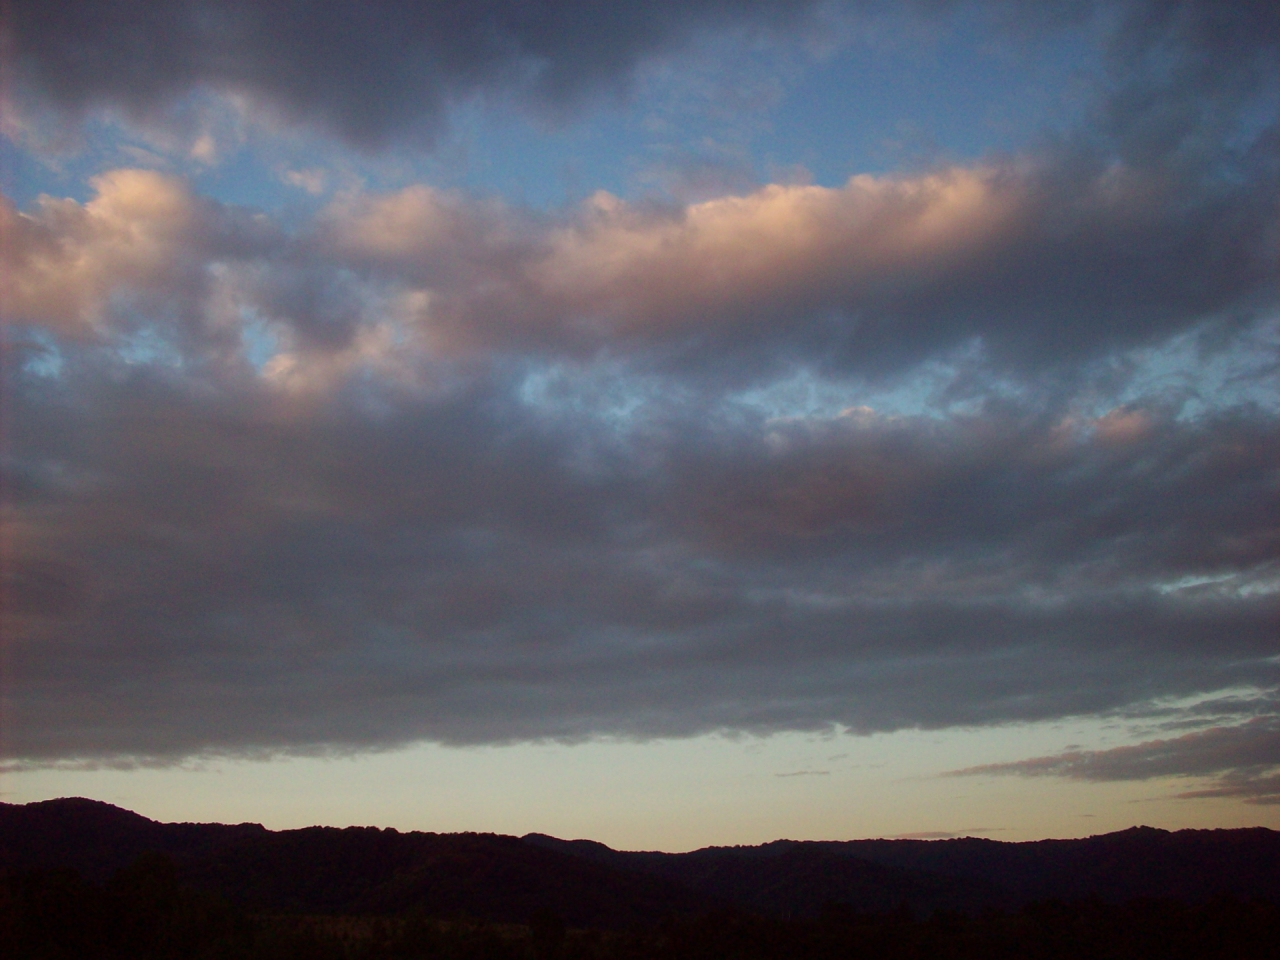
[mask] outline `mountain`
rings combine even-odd
[[[523,841],[618,869],[665,878],[705,897],[757,912],[796,917],[815,916],[829,903],[851,904],[861,910],[884,911],[905,903],[922,912],[944,909],[971,911],[1012,901],[1012,897],[998,884],[981,879],[959,879],[925,868],[906,868],[847,855],[838,847],[817,843],[782,843],[755,847],[709,848],[683,854],[618,852],[592,841],[564,841],[532,833]]]
[[[153,851],[171,857],[186,883],[252,909],[296,913],[468,915],[501,922],[523,922],[539,910],[550,911],[577,925],[619,927],[711,907],[709,903],[678,884],[656,877],[613,869],[522,842],[519,838],[486,834],[440,834],[357,827],[269,831],[257,824],[161,824],[112,805],[84,799],[60,799],[24,805],[0,804],[0,870],[71,868],[91,879],[102,879]]]
[[[575,926],[623,928],[725,908],[778,917],[815,917],[832,903],[863,911],[886,911],[905,903],[920,915],[943,909],[974,914],[985,908],[1011,909],[1036,900],[1094,897],[1116,902],[1151,896],[1197,903],[1223,894],[1280,901],[1280,833],[1266,829],[1165,831],[1142,827],[1087,839],[1005,843],[985,839],[800,842],[783,840],[759,846],[710,848],[681,854],[618,851],[590,840],[567,841],[534,833],[522,838],[488,834],[441,834],[352,827],[270,831],[257,824],[165,824],[95,800],[62,799],[24,805],[0,804],[0,871],[69,868],[98,881],[153,851],[171,858],[185,883],[256,911],[307,914],[467,916],[521,924],[538,913],[556,914]]]
[[[67,798],[20,805],[0,803],[0,868],[60,867],[73,869],[91,880],[101,880],[133,862],[144,852],[161,852],[177,860],[197,860],[236,840],[267,837],[268,831],[260,824],[223,825],[219,824],[159,823],[113,805],[83,798]]]
[[[1280,832],[1262,828],[1166,831],[1149,827],[1134,827],[1123,831],[1081,839],[1007,843],[975,838],[927,841],[875,840],[822,843],[820,847],[850,857],[910,871],[922,870],[977,882],[996,883],[1016,892],[1018,902],[1097,896],[1116,901],[1138,897],[1164,897],[1193,901],[1223,895],[1280,900]]]
[[[532,833],[524,840],[601,864],[669,878],[701,893],[749,907],[787,915],[810,915],[825,902],[850,903],[865,909],[879,909],[905,902],[920,910],[1010,908],[1039,900],[1096,897],[1116,902],[1143,897],[1199,901],[1222,895],[1280,901],[1280,833],[1263,828],[1169,831],[1136,826],[1124,831],[1082,839],[1012,843],[975,838],[943,840],[776,841],[756,847],[708,848],[684,854],[619,852],[592,841],[564,841]]]

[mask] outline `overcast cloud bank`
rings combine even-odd
[[[1115,7],[1114,74],[1082,130],[1014,156],[823,185],[773,183],[691,204],[628,202],[605,193],[552,213],[420,184],[392,192],[346,190],[302,223],[202,197],[184,177],[135,168],[102,172],[88,201],[44,197],[28,209],[0,206],[5,432],[3,457],[7,755],[23,762],[167,762],[196,754],[379,748],[425,739],[456,743],[842,728],[860,732],[1004,723],[1140,710],[1166,698],[1280,684],[1279,126],[1257,107],[1277,92],[1275,16],[1266,5],[1141,4]],[[463,5],[452,18],[396,4],[362,5],[317,85],[328,20],[302,25],[287,5],[16,4],[10,26],[20,109],[83,112],[105,105],[143,115],[203,84],[375,148],[410,128],[440,125],[449,99],[499,89],[558,104],[624,82],[637,63],[718,24],[797,31],[809,14],[768,4],[639,4],[606,16],[593,5]],[[1186,710],[1170,721],[1201,725],[1172,739],[961,771],[1113,779],[1174,775],[1217,777],[1200,795],[1275,802],[1275,706],[1240,724]],[[788,398],[788,382],[813,383],[844,401],[819,410]],[[147,72],[122,67],[138,45],[171,51]],[[105,41],[128,22],[134,48]],[[1105,5],[1082,5],[1069,18],[1103,17]]]

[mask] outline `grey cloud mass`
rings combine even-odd
[[[1139,440],[1108,440],[1106,424],[1077,432],[1030,419],[979,417],[943,428],[853,415],[817,431],[670,412],[625,434],[569,414],[555,419],[521,405],[515,384],[498,376],[421,396],[351,394],[309,404],[253,390],[220,398],[147,372],[92,370],[54,390],[18,376],[9,536],[13,595],[14,751],[25,758],[126,754],[156,757],[215,749],[365,746],[427,738],[463,743],[538,737],[679,735],[715,729],[772,730],[842,724],[859,731],[1040,719],[1116,708],[1157,696],[1275,680],[1278,430],[1275,421],[1232,415],[1197,424],[1153,423]],[[1222,578],[1207,586],[1159,590],[1192,574]]]
[[[639,60],[677,43],[695,29],[740,23],[784,27],[803,17],[812,3],[769,0],[692,0],[618,4],[560,0],[483,0],[466,3],[420,3],[409,0],[340,0],[319,4],[289,0],[264,4],[243,0],[97,0],[52,4],[19,0],[6,7],[13,74],[25,93],[74,113],[108,105],[145,115],[200,87],[247,96],[292,122],[316,122],[352,142],[375,147],[407,129],[429,134],[441,123],[450,101],[477,93],[521,91],[546,104],[565,103],[603,89],[622,87]]]
[[[321,4],[287,0],[266,4],[234,0],[73,0],[56,4],[17,0],[5,7],[6,76],[18,98],[78,115],[99,107],[117,107],[137,117],[156,115],[187,94],[202,88],[247,98],[287,123],[315,123],[355,144],[376,148],[407,132],[430,138],[446,122],[449,105],[477,94],[514,95],[544,107],[562,106],[602,90],[622,90],[642,60],[677,49],[696,32],[724,27],[782,31],[813,27],[813,16],[885,16],[895,8],[931,17],[976,7],[1017,35],[1066,23],[1107,22],[1109,59],[1115,87],[1098,128],[1119,136],[1129,162],[1172,149],[1196,150],[1201,134],[1221,134],[1231,118],[1219,109],[1223,101],[1251,94],[1276,69],[1277,18],[1266,0],[1214,4],[1197,0],[1087,0],[1054,4],[999,0],[888,5],[874,0],[820,3],[803,0],[658,0],[614,5],[572,0],[488,0],[466,3],[416,3],[409,0],[334,0]]]
[[[99,172],[87,200],[0,201],[4,690],[4,755],[20,763],[164,763],[199,754],[379,748],[426,740],[458,744],[844,727],[859,733],[1111,714],[1159,719],[1169,739],[963,771],[1115,779],[1178,775],[1216,778],[1199,793],[1274,803],[1277,736],[1273,701],[1238,693],[1280,685],[1280,137],[1277,17],[1268,4],[987,5],[1019,28],[1112,15],[1108,68],[1078,129],[1041,137],[1020,154],[820,185],[770,184],[689,204],[626,201],[605,192],[553,212],[429,186],[339,191],[313,216],[279,216],[212,200],[184,177],[135,168]],[[305,19],[298,4],[10,4],[5,70],[26,110],[149,112],[202,86],[241,97],[369,148],[438,128],[451,100],[501,90],[556,105],[623,82],[639,61],[726,23],[795,29],[808,7],[765,3],[334,4]],[[1203,703],[1163,716],[1156,705],[1193,696]]]

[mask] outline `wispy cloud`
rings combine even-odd
[[[972,828],[970,829],[956,832],[948,831],[921,831],[899,834],[884,839],[894,840],[942,840],[984,835],[996,831],[992,828]]]
[[[1215,777],[1214,786],[1178,793],[1179,798],[1238,797],[1255,804],[1280,804],[1280,715],[1260,716],[1236,726],[1208,728],[1168,740],[1157,740],[1099,751],[1076,751],[1018,761],[977,766],[951,772],[949,776],[1055,776],[1088,781],[1143,780],[1168,777]]]

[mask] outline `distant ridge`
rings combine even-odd
[[[1014,843],[972,838],[945,840],[778,841],[754,847],[714,847],[681,854],[618,851],[590,840],[563,840],[543,835],[441,834],[361,827],[268,831],[259,824],[160,823],[109,804],[74,797],[22,805],[0,803],[0,870],[69,868],[97,881],[152,851],[172,858],[186,882],[247,907],[280,912],[385,915],[413,912],[440,917],[466,915],[502,922],[524,922],[537,911],[551,911],[581,926],[622,927],[724,907],[783,917],[813,917],[832,903],[863,911],[884,911],[905,903],[916,911],[1006,909],[1037,900],[1097,897],[1114,902],[1148,896],[1196,902],[1224,895],[1280,901],[1280,833],[1263,828],[1167,832],[1143,826],[1085,839]]]
[[[593,841],[564,841],[532,833],[524,840],[609,865],[675,879],[696,890],[768,911],[811,916],[816,902],[847,902],[868,910],[881,908],[884,897],[858,888],[868,883],[904,902],[931,908],[1016,907],[1031,901],[1095,896],[1114,901],[1151,897],[1198,901],[1224,895],[1280,901],[1280,832],[1262,828],[1169,831],[1143,826],[1082,839],[1003,842],[981,838],[930,840],[779,841],[752,847],[711,847],[684,854],[618,852]],[[854,878],[848,864],[864,864],[862,874]],[[871,874],[864,869],[872,865],[886,872]]]

